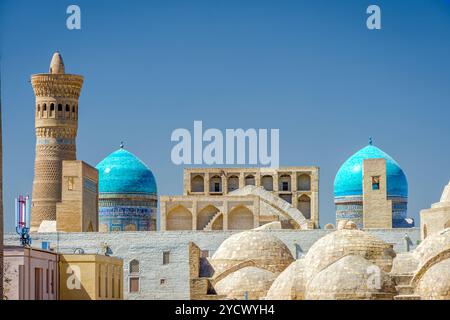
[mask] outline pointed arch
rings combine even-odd
[[[311,179],[310,175],[306,174],[300,174],[297,178],[297,189],[300,191],[310,191],[311,189]]]
[[[171,230],[192,230],[192,213],[185,206],[179,205],[169,211],[166,216],[166,230],[170,231]]]
[[[250,174],[246,176],[245,177],[245,183],[246,187],[248,185],[253,185],[254,187],[255,183],[255,176],[251,174]]]
[[[136,274],[140,272],[140,264],[138,260],[136,259],[134,259],[130,261],[129,266],[129,273],[132,274]]]
[[[279,191],[283,191],[287,192],[291,191],[291,175],[287,174],[286,174],[279,176]]]
[[[228,191],[229,192],[239,189],[239,177],[235,175],[231,175],[233,176],[228,177],[228,181],[227,185]]]
[[[191,180],[191,192],[204,192],[204,177],[201,175],[195,175]]]
[[[248,230],[254,228],[254,217],[253,212],[244,205],[240,205],[232,209],[228,215],[228,230]]]
[[[311,200],[309,196],[304,194],[298,198],[298,203],[297,208],[303,215],[306,219],[311,219]]]
[[[209,187],[209,191],[212,193],[218,193],[222,192],[222,179],[219,175],[215,175],[210,178],[210,183],[209,181],[210,186]]]
[[[266,191],[273,191],[273,177],[269,175],[262,176],[261,183],[263,187]]]
[[[203,230],[205,227],[210,221],[219,211],[219,209],[212,205],[208,205],[199,211],[197,215],[197,230]]]

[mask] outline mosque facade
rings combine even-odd
[[[161,230],[245,230],[252,229],[273,221],[280,221],[284,229],[314,229],[319,227],[319,168],[312,166],[307,167],[253,168],[188,168],[184,170],[183,196],[160,196],[160,203]]]

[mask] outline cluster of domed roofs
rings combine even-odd
[[[226,299],[311,300],[351,300],[368,299],[372,300],[409,299],[450,299],[450,229],[445,230],[424,240],[414,251],[397,255],[390,244],[367,232],[355,229],[355,225],[350,223],[337,230],[332,232],[320,239],[313,245],[305,256],[295,260],[286,244],[265,230],[251,230],[236,234],[225,240],[209,261],[215,273],[211,279],[216,294]]]

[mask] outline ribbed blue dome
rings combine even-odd
[[[335,178],[334,185],[334,191],[335,197],[352,196],[360,196],[363,194],[362,185],[362,178],[363,160],[366,159],[382,158],[386,159],[387,181],[387,195],[393,197],[408,197],[408,186],[406,177],[403,171],[394,159],[378,148],[372,145],[369,145],[360,150],[348,159],[340,168]]]
[[[151,171],[141,160],[131,153],[122,148],[112,153],[100,162],[96,167],[99,172],[99,193],[135,194],[157,194],[157,189],[155,179]]]

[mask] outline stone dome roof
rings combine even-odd
[[[387,272],[391,271],[393,259],[396,255],[391,246],[382,240],[364,231],[352,229],[342,229],[330,233],[316,241],[307,253],[304,259],[307,267],[305,270],[305,278],[308,281],[316,274],[331,264],[335,262],[344,256],[351,254],[360,256],[370,261],[378,266],[383,270]]]
[[[395,287],[392,281],[386,273],[382,271],[370,261],[358,255],[347,255],[338,260],[320,272],[308,283],[306,291],[306,300],[348,300],[371,299],[392,299],[395,294]],[[373,277],[374,273],[380,271],[380,277]],[[376,279],[379,279],[379,283],[375,283]]]
[[[112,153],[100,162],[96,167],[99,172],[99,193],[108,194],[157,194],[157,188],[154,176],[150,169],[138,158],[130,152],[122,148]]]
[[[52,57],[50,65],[49,72],[51,74],[63,74],[65,73],[65,69],[63,60],[61,55],[59,52],[55,52]]]
[[[278,276],[273,283],[270,288],[265,299],[270,300],[303,300],[305,292],[304,267],[304,259],[300,259],[295,261]]]
[[[446,249],[450,249],[450,227],[435,234],[433,234],[424,239],[421,243],[413,252],[414,255],[421,265],[427,262],[431,258],[435,256]]]
[[[417,286],[416,290],[416,294],[420,295],[421,299],[428,300],[450,300],[450,259],[446,259],[436,264],[431,266],[425,273],[420,280]]]
[[[419,263],[419,262],[412,252],[408,252],[402,252],[397,254],[393,261],[393,264],[392,269],[390,273],[391,275],[395,275],[414,274],[418,267]]]
[[[403,171],[395,160],[383,151],[369,143],[369,145],[358,151],[347,160],[344,163],[337,172],[334,183],[334,191],[335,197],[354,196],[361,196],[363,193],[362,181],[363,169],[363,160],[370,159],[382,158],[386,160],[387,180],[387,192],[388,196],[399,197],[408,197],[408,188],[407,179]]]
[[[229,299],[236,299],[243,300],[247,292],[248,299],[253,300],[261,299],[265,297],[276,276],[273,272],[255,267],[245,267],[237,271],[232,273],[214,285],[214,289],[218,295],[224,295]]]
[[[251,260],[255,266],[277,273],[281,272],[292,263],[294,259],[288,247],[280,240],[266,231],[249,230],[231,236],[223,242],[211,258],[211,262],[216,273],[220,273],[240,263]]]

